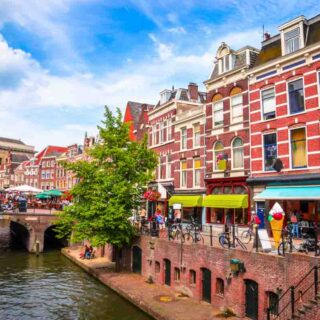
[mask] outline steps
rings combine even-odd
[[[304,303],[298,310],[297,308],[297,313],[290,319],[287,320],[298,320],[296,319],[303,320],[320,320],[320,294],[318,294],[315,300],[312,299],[307,302],[309,303]]]

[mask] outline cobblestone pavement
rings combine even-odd
[[[105,258],[95,258],[91,260],[85,260],[79,259],[80,252],[79,248],[65,248],[62,252],[69,258],[108,286],[152,316],[156,319],[163,320],[184,320],[188,319],[197,320],[206,320],[223,319],[217,316],[220,310],[205,302],[200,302],[188,297],[179,297],[179,293],[168,287],[156,284],[148,284],[145,278],[139,275],[131,273],[114,273],[114,264],[109,261]],[[233,317],[228,319],[232,320],[240,318]]]

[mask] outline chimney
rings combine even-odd
[[[264,40],[269,40],[271,37],[271,35],[267,32],[265,32],[264,35]]]
[[[188,90],[190,99],[191,100],[197,101],[198,99],[198,85],[195,83],[190,82],[188,86]]]

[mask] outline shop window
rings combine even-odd
[[[176,281],[180,281],[180,269],[178,268],[174,268],[174,280]]]
[[[264,135],[264,163],[265,171],[269,171],[273,170],[273,165],[274,161],[277,157],[277,138],[276,133],[271,133],[273,134],[268,134]]]
[[[300,49],[300,27],[298,27],[294,29],[285,33],[284,35],[285,47],[285,53],[288,54],[289,54],[296,51]]]
[[[186,128],[182,128],[181,131],[181,148],[182,150],[187,149],[187,130]]]
[[[276,316],[278,315],[279,309],[279,297],[276,293],[272,292],[267,292],[270,311],[271,315]]]
[[[223,101],[219,101],[219,102],[213,104],[213,115],[214,127],[223,125]]]
[[[288,83],[289,100],[290,114],[293,114],[298,113],[304,111],[304,96],[303,83],[303,79],[298,79],[298,80]]]
[[[189,274],[190,278],[190,285],[195,285],[196,283],[196,271],[192,270],[191,269]]]
[[[231,194],[232,192],[232,186],[225,186],[224,189],[224,194]]]
[[[275,93],[275,92],[274,88],[268,88],[270,89],[263,90],[261,93],[262,101],[263,119],[266,120],[272,119],[275,118],[276,112]]]
[[[246,192],[246,191],[245,187],[241,186],[234,186],[234,194],[245,194]]]
[[[198,124],[200,123],[196,124],[193,126],[194,134],[194,147],[196,147],[200,146],[200,124]]]
[[[224,223],[224,209],[222,208],[211,208],[210,211],[210,222],[213,223]]]
[[[158,273],[160,272],[160,262],[156,261],[155,264],[155,272]]]
[[[222,194],[223,193],[222,189],[223,191],[222,187],[217,187],[219,186],[215,187],[212,189],[212,194]]]
[[[200,186],[201,174],[201,162],[200,158],[196,158],[198,159],[194,159],[194,185],[195,187],[199,187]]]
[[[247,224],[248,220],[247,216],[247,209],[239,208],[235,209],[234,208],[234,212],[235,222],[237,224]]]
[[[187,163],[186,161],[182,161],[180,162],[181,172],[181,187],[186,187],[187,185]]]
[[[306,143],[306,137],[305,128],[301,128],[297,129],[291,130],[291,150],[292,168],[302,168],[307,166],[307,162]]]
[[[219,141],[217,141],[214,146],[214,155],[215,169],[216,171],[221,170],[220,166],[219,165],[220,161],[223,160],[224,156],[223,150],[224,152],[224,147],[222,143]]]
[[[220,296],[224,296],[224,280],[220,278],[217,278],[216,281],[216,294]]]
[[[232,153],[233,151],[232,159],[233,169],[240,169],[244,167],[244,161],[243,148],[243,144],[242,139],[237,137],[237,138],[234,139],[232,146]]]

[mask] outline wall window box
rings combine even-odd
[[[264,135],[263,139],[264,143],[264,167],[265,171],[270,171],[274,170],[272,166],[274,161],[277,157],[277,137],[276,133],[270,133],[272,134],[268,134]]]
[[[307,167],[307,154],[306,137],[306,133],[305,128],[301,128],[297,129],[291,130],[291,154],[292,168],[302,168]]]
[[[262,105],[263,119],[266,120],[272,119],[275,118],[276,114],[275,92],[274,89],[274,88],[268,88],[270,89],[263,90],[261,93]]]
[[[186,128],[182,128],[181,131],[181,149],[183,150],[187,149],[187,130]]]
[[[293,114],[298,113],[304,111],[304,96],[303,83],[303,79],[299,79],[288,83],[289,103],[290,110],[290,114]]]
[[[243,144],[243,143],[242,139],[237,137],[237,138],[234,139],[232,146],[232,168],[235,169],[242,169],[244,166]]]

